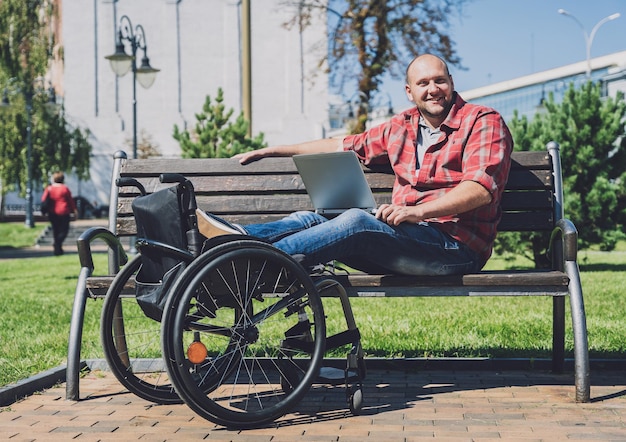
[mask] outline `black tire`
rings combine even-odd
[[[268,244],[250,238],[219,245],[198,257],[181,275],[172,287],[162,320],[162,348],[170,378],[180,396],[196,413],[213,422],[231,428],[250,428],[270,422],[290,411],[304,396],[317,376],[325,348],[325,320],[321,299],[307,272],[292,258]],[[191,363],[187,351],[195,340],[206,347],[206,356]]]
[[[117,274],[105,297],[101,315],[101,339],[105,357],[111,371],[121,383],[131,392],[144,399],[159,404],[178,404],[182,402],[168,378],[162,356],[160,344],[160,324],[146,317],[136,301],[133,293],[129,293],[126,283],[135,276],[141,265],[141,255],[137,255]]]
[[[353,415],[359,415],[362,409],[363,405],[363,397],[362,386],[360,383],[356,385],[349,386],[348,391],[348,395],[347,400],[350,410]]]

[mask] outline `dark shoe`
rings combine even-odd
[[[226,221],[209,213],[207,213],[199,209],[196,209],[196,214],[198,222],[198,228],[201,234],[208,239],[218,236],[223,235],[237,234],[238,235],[246,234],[245,230],[241,227],[237,225],[229,223]]]

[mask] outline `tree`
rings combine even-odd
[[[545,150],[547,143],[553,140],[559,142],[564,182],[564,212],[566,217],[571,219],[578,229],[581,249],[597,243],[604,250],[613,250],[619,238],[624,238],[624,227],[626,223],[626,140],[624,133],[626,122],[626,105],[623,92],[618,92],[615,98],[601,96],[602,86],[598,83],[588,82],[577,90],[572,83],[565,94],[563,101],[557,105],[551,93],[545,104],[546,112],[538,114],[530,121],[525,116],[519,117],[516,112],[509,125],[515,141],[516,150]],[[523,235],[521,239],[532,244],[533,256],[536,263],[540,264],[545,251],[539,249],[540,240],[537,233]],[[499,243],[499,250],[506,248],[506,243]]]
[[[27,179],[27,132],[29,116],[31,120],[32,140],[31,165],[32,179],[36,182],[43,182],[49,171],[56,170],[72,171],[81,179],[87,179],[91,146],[88,140],[89,132],[72,126],[68,123],[63,112],[50,112],[47,108],[49,97],[44,81],[54,44],[50,20],[58,13],[53,2],[41,0],[1,0],[0,5],[0,84],[4,85],[5,97],[11,100],[11,105],[0,117],[0,180],[3,192],[19,188],[23,193]]]
[[[326,14],[329,19],[329,54],[320,61],[320,67],[326,62],[330,71],[331,81],[341,92],[348,83],[357,88],[358,105],[353,133],[358,133],[364,130],[371,104],[385,75],[389,74],[393,78],[403,78],[407,63],[415,56],[424,53],[432,53],[440,56],[452,65],[460,65],[460,59],[456,54],[453,41],[446,31],[455,10],[459,10],[466,0],[285,0],[283,4],[296,9],[294,17],[286,26],[299,26],[302,31],[308,25],[313,14],[319,13]]]
[[[255,150],[265,146],[264,136],[262,132],[254,138],[249,138],[247,134],[249,123],[243,116],[243,112],[236,118],[235,122],[230,122],[234,109],[226,110],[224,103],[223,90],[219,87],[215,104],[207,94],[201,113],[195,115],[197,122],[193,132],[187,130],[181,131],[177,125],[174,126],[173,137],[179,142],[183,158],[227,158],[239,153]]]

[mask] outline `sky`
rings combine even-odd
[[[591,58],[626,50],[626,0],[469,0],[462,10],[460,17],[451,20],[450,31],[464,70],[450,66],[456,89],[462,96],[463,91],[586,60],[586,43],[583,30],[575,20],[557,12],[561,7],[577,18],[589,36],[596,24],[609,15],[619,12],[621,17],[603,24],[597,30],[591,44]],[[396,110],[401,110],[411,106],[404,93],[404,82],[389,80],[384,83],[381,89],[390,95]]]

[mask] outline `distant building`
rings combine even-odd
[[[242,2],[235,0],[120,0],[69,1],[55,0],[61,11],[58,40],[62,53],[62,66],[52,69],[52,80],[63,99],[66,116],[73,123],[90,130],[94,147],[90,182],[77,183],[70,175],[67,182],[73,193],[102,204],[108,204],[112,158],[115,151],[124,150],[132,157],[133,111],[132,71],[118,79],[104,57],[113,53],[122,16],[128,16],[135,33],[139,24],[143,28],[150,65],[160,70],[153,85],[148,90],[137,84],[137,142],[151,141],[165,157],[180,157],[180,147],[172,136],[174,124],[190,130],[196,125],[195,114],[201,111],[207,95],[215,98],[218,88],[223,88],[226,108],[235,110],[234,117],[243,109],[242,58]],[[326,21],[313,22],[304,30],[283,25],[297,12],[282,5],[280,0],[250,1],[251,69],[251,115],[253,135],[263,132],[269,144],[293,143],[324,136],[328,126],[328,78],[318,63],[326,51]],[[140,48],[137,52],[137,67],[141,64],[143,52]]]
[[[96,192],[98,199],[108,198],[111,158],[114,152],[121,149],[132,155],[131,143],[133,124],[132,97],[132,72],[120,79],[114,75],[105,56],[114,52],[117,27],[122,16],[127,15],[135,28],[139,23],[144,29],[151,66],[160,69],[153,87],[147,90],[137,85],[137,129],[139,141],[142,133],[150,137],[164,156],[180,156],[179,144],[172,138],[173,127],[192,129],[207,95],[215,97],[220,86],[224,91],[226,107],[235,109],[235,117],[242,109],[242,2],[225,0],[101,0],[92,2],[65,1],[63,5],[63,42],[65,58],[63,80],[66,112],[78,123],[90,129],[93,134],[94,151],[92,180],[94,184],[93,190],[83,183],[82,192]],[[282,7],[280,0],[266,0],[262,2],[251,1],[251,24],[252,134],[263,132],[268,143],[273,144],[292,142],[323,136],[327,120],[328,86],[326,76],[317,66],[325,51],[326,23],[314,23],[302,32],[296,26],[288,30],[284,25],[296,12]],[[318,74],[312,83],[312,73]],[[144,55],[140,49],[137,58]]]
[[[520,116],[525,115],[530,118],[536,113],[542,110],[543,100],[547,99],[549,93],[553,93],[556,102],[560,102],[572,81],[577,87],[587,81],[586,73],[587,63],[583,61],[494,84],[461,92],[460,95],[468,102],[479,103],[493,108],[500,112],[506,121],[512,120],[514,109]],[[626,91],[626,51],[611,54],[591,59],[591,80],[601,82],[604,96],[615,96],[616,90]]]

